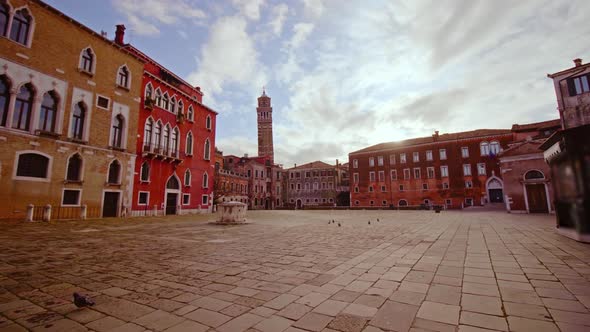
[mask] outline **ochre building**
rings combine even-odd
[[[57,217],[67,210],[75,214],[82,205],[87,206],[88,217],[119,216],[127,214],[132,203],[136,148],[136,136],[143,68],[143,62],[115,43],[40,1],[9,0],[0,2],[2,21],[7,23],[0,29],[0,171],[0,219],[23,219],[29,204],[39,207],[52,206],[52,214]],[[34,218],[41,218],[37,212]]]

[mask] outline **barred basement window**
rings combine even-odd
[[[80,190],[65,190],[63,191],[62,204],[63,206],[68,205],[79,205],[80,203]]]

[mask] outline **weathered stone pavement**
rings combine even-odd
[[[218,226],[207,223],[216,216],[201,216],[76,222],[0,224],[0,331],[232,331],[292,332],[300,331],[481,331],[485,328],[502,331],[590,331],[590,246],[557,235],[554,231],[554,216],[536,215],[512,215],[504,212],[444,211],[440,214],[426,211],[261,211],[247,214],[252,224],[237,226]],[[71,304],[74,291],[90,295],[96,302],[96,306],[80,309]],[[333,218],[342,225],[327,224]]]

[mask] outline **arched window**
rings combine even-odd
[[[7,117],[10,98],[10,85],[8,79],[4,76],[0,76],[0,126],[6,126]]]
[[[178,141],[179,133],[178,128],[174,128],[172,131],[171,142],[171,150],[173,155],[176,156],[176,152],[178,151]]]
[[[497,155],[500,151],[500,146],[499,142],[496,141],[492,141],[490,144],[490,154],[493,155]]]
[[[186,186],[190,186],[191,184],[191,173],[189,169],[188,168],[185,172],[184,177],[184,185]]]
[[[178,180],[175,176],[171,176],[166,185],[166,188],[169,189],[180,189],[180,185]]]
[[[488,142],[481,142],[480,145],[480,152],[481,156],[485,156],[489,155],[489,146]]]
[[[208,174],[206,173],[203,174],[203,178],[202,187],[204,188],[208,188]]]
[[[176,101],[175,97],[172,97],[171,101],[170,102],[170,111],[173,113],[177,112],[176,111]]]
[[[16,129],[28,131],[29,129],[32,106],[34,95],[34,91],[32,85],[28,83],[21,87],[17,96],[14,109],[12,127]]]
[[[159,88],[157,88],[155,93],[155,97],[156,105],[159,107],[161,107],[162,100],[162,96],[161,92]]]
[[[43,95],[39,120],[39,130],[47,132],[54,132],[55,128],[55,124],[57,112],[57,107],[58,101],[56,93],[53,91],[48,92]]]
[[[164,109],[169,110],[169,98],[167,93],[164,93],[162,100],[162,106],[160,106]]]
[[[83,71],[90,73],[94,73],[94,55],[92,49],[89,47],[82,51],[80,63],[80,69]]]
[[[126,65],[123,65],[123,66],[119,68],[117,76],[117,84],[122,87],[127,88],[129,88],[130,79],[130,75],[129,70]]]
[[[183,113],[183,104],[182,100],[179,100],[178,103],[178,113]]]
[[[210,130],[212,126],[211,120],[211,116],[209,114],[206,118],[206,129],[209,129]]]
[[[2,36],[6,36],[6,33],[8,29],[9,14],[10,10],[7,4],[0,2],[0,35]]]
[[[204,159],[206,160],[210,160],[210,144],[209,139],[206,139],[204,146]]]
[[[120,164],[118,160],[114,160],[109,166],[108,179],[108,183],[111,184],[120,184],[120,172],[121,168]]]
[[[164,129],[162,146],[163,146],[165,156],[166,155],[168,155],[169,151],[169,146],[170,132],[170,128],[167,124]]]
[[[48,178],[49,162],[49,158],[40,154],[34,153],[24,153],[19,155],[16,176],[25,177],[44,178]]]
[[[72,137],[79,140],[83,140],[83,136],[84,128],[86,113],[86,105],[82,102],[80,102],[75,105],[74,110],[72,117]]]
[[[11,29],[10,38],[20,44],[27,45],[28,43],[30,27],[31,27],[32,18],[26,8],[16,11],[13,17]]]
[[[191,132],[190,131],[187,135],[185,149],[186,155],[191,156],[192,156],[193,152],[193,136]]]
[[[144,150],[150,150],[151,148],[151,143],[153,128],[153,120],[149,117],[146,121],[144,129]]]
[[[543,179],[545,178],[544,174],[540,171],[536,170],[530,170],[525,173],[525,180]]]
[[[402,199],[402,201],[401,199],[398,203],[398,206],[408,206],[408,205],[407,201]]]
[[[190,121],[194,121],[194,111],[192,106],[191,104],[188,108],[187,115],[187,119]]]
[[[160,147],[161,149],[161,140],[162,124],[158,121],[156,124],[154,131],[154,138],[153,143],[155,148],[159,150],[157,152],[159,152]]]
[[[76,182],[81,181],[82,160],[81,156],[77,153],[70,157],[68,161],[67,174],[67,180]]]
[[[123,132],[124,120],[123,116],[120,114],[115,117],[112,128],[112,142],[111,140],[112,147],[121,148],[122,146],[122,138]]]
[[[149,180],[150,166],[148,162],[149,161],[146,161],[142,163],[140,171],[140,178],[142,182],[148,182]]]
[[[148,100],[148,99],[151,100],[152,98],[153,93],[153,89],[151,83],[149,83],[146,85],[145,92],[145,99]]]

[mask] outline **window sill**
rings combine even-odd
[[[127,150],[124,148],[111,146],[107,147],[112,150],[123,152],[124,152]]]
[[[105,186],[114,187],[121,187],[121,183],[113,183],[105,182]]]
[[[85,145],[88,144],[88,141],[86,141],[79,139],[75,138],[71,138],[68,140],[74,143],[81,144]]]
[[[83,181],[81,180],[70,180],[66,179],[65,181],[64,179],[64,184],[73,184],[82,185],[83,183]]]
[[[35,133],[37,135],[50,138],[57,139],[60,137],[60,134],[54,132],[41,130],[36,130]]]
[[[94,73],[81,68],[78,68],[78,70],[80,73],[90,77],[93,77],[94,75]]]
[[[124,90],[128,92],[130,91],[130,87],[125,86],[118,84],[116,84],[116,88],[118,88]]]
[[[140,180],[140,183],[143,184],[149,184],[152,183],[148,180]]]

